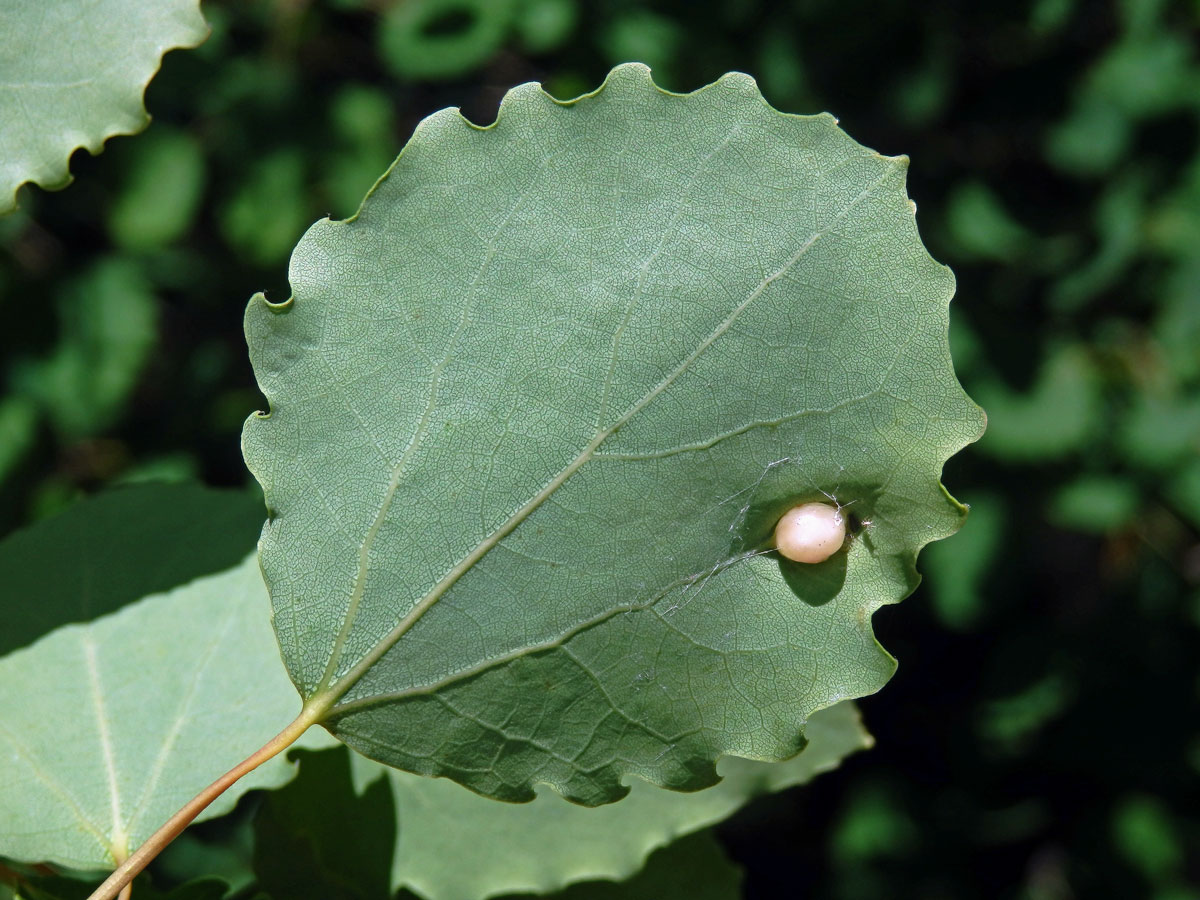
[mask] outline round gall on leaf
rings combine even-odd
[[[775,544],[780,554],[792,561],[806,563],[816,563],[823,562],[835,553],[844,543],[846,531],[844,517],[837,507],[822,502],[811,502],[792,508],[780,520],[775,529]]]

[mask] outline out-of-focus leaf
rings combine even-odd
[[[616,68],[602,89],[568,105],[528,84],[509,93],[494,127],[474,128],[452,109],[429,117],[352,221],[316,223],[292,255],[292,300],[273,306],[256,296],[245,319],[256,374],[273,410],[247,421],[242,446],[273,511],[260,545],[281,644],[294,682],[335,735],[374,758],[420,773],[445,775],[494,797],[528,801],[543,782],[588,805],[620,799],[627,774],[685,790],[713,784],[719,756],[786,759],[803,746],[801,730],[812,712],[880,687],[894,666],[870,633],[871,612],[913,590],[917,548],[956,529],[963,512],[937,481],[944,459],[981,432],[983,418],[954,378],[945,335],[952,276],[921,245],[904,185],[905,160],[884,158],[845,137],[830,116],[786,117],[766,105],[751,78],[735,73],[692,95],[662,92],[641,65]],[[832,494],[874,525],[820,567],[785,564],[767,550],[777,518],[792,505]]]
[[[153,457],[139,462],[126,469],[118,476],[110,481],[110,485],[116,486],[148,482],[175,483],[195,482],[200,478],[195,457],[186,453],[177,453]]]
[[[954,360],[956,372],[961,376],[966,373],[970,373],[979,363],[984,356],[981,342],[974,328],[966,321],[962,315],[953,315],[950,320],[949,341],[952,356]]]
[[[1136,513],[1141,499],[1137,486],[1127,479],[1111,476],[1081,476],[1059,488],[1052,497],[1049,513],[1050,520],[1059,526],[1087,533],[1106,533],[1119,529],[1128,523]]]
[[[205,178],[205,163],[199,143],[185,132],[156,127],[129,148],[130,163],[124,183],[110,210],[108,221],[109,232],[115,243],[128,250],[143,251],[166,246],[181,237],[191,225],[200,200]]]
[[[383,62],[398,75],[408,78],[449,78],[466,73],[487,61],[501,46],[508,32],[513,10],[513,0],[408,0],[393,5],[384,16],[378,32],[379,51]]]
[[[324,751],[296,753],[301,773],[289,786],[266,796],[254,820],[255,843],[254,864],[259,886],[273,897],[295,900],[375,900],[388,897],[396,830],[399,826],[391,789],[381,778],[357,791],[352,787],[348,752],[343,746]],[[453,827],[456,862],[446,862],[463,866],[462,852],[470,849],[461,827]],[[421,827],[405,814],[399,818],[406,829]]]
[[[331,123],[338,138],[349,145],[357,147],[374,147],[391,144],[394,125],[393,109],[387,94],[379,88],[358,84],[352,84],[341,87],[331,101],[329,111]]]
[[[1112,168],[1124,154],[1130,140],[1132,129],[1130,121],[1113,104],[1102,98],[1087,97],[1078,103],[1067,117],[1047,134],[1046,158],[1061,170],[1079,176],[1090,176],[1102,174]]]
[[[163,54],[173,48],[196,46],[208,33],[197,0],[95,0],[86,4],[70,0],[17,1],[0,4],[0,124],[0,214],[15,208],[17,188],[30,181],[52,190],[69,184],[68,159],[79,146],[97,155],[108,137],[140,131],[149,121],[142,104],[143,90],[158,69]]]
[[[705,831],[678,840],[656,851],[641,871],[626,881],[591,881],[577,884],[553,895],[549,900],[740,900],[743,871],[729,859],[711,831]],[[523,900],[533,900],[533,894]]]
[[[550,791],[543,791],[531,804],[497,804],[444,779],[427,779],[394,770],[356,755],[351,760],[358,792],[385,777],[395,795],[396,845],[392,863],[392,888],[406,887],[431,900],[473,900],[504,893],[553,891],[571,883],[596,879],[624,880],[638,870],[651,852],[686,834],[723,820],[756,796],[807,782],[818,774],[836,768],[845,756],[872,745],[852,702],[845,702],[813,714],[805,731],[810,743],[796,758],[778,764],[726,757],[718,766],[723,779],[717,786],[693,793],[669,792],[635,779],[630,795],[618,803],[590,810],[570,804]]]
[[[215,491],[191,484],[167,485],[158,484],[133,486],[111,491],[72,506],[59,516],[39,522],[0,541],[0,583],[13,609],[0,630],[0,657],[68,623],[81,623],[96,619],[138,599],[235,566],[253,546],[265,515],[261,497],[246,491]]]
[[[306,190],[304,157],[298,148],[287,148],[270,153],[253,165],[246,180],[220,211],[220,227],[225,241],[237,253],[258,264],[266,266],[283,260],[310,219]]]
[[[1154,324],[1153,333],[1171,372],[1179,382],[1189,382],[1200,379],[1200,354],[1195,350],[1200,344],[1200,256],[1192,261],[1177,268],[1164,292],[1161,311]]]
[[[947,627],[958,629],[970,628],[982,614],[983,592],[989,571],[1001,547],[1006,519],[1005,501],[998,496],[985,493],[970,504],[970,514],[964,527],[953,543],[935,543],[923,552],[922,561],[929,575],[928,584],[938,618]]]
[[[1131,862],[1151,881],[1158,881],[1178,871],[1184,860],[1184,852],[1177,826],[1173,824],[1169,813],[1159,798],[1145,795],[1132,795],[1124,798],[1113,812],[1111,823],[1113,843],[1119,853]]]
[[[69,436],[93,434],[109,426],[119,416],[157,339],[158,300],[136,263],[114,257],[105,257],[82,275],[66,284],[58,298],[59,342],[52,355],[43,360],[31,361],[19,366],[13,377],[20,391],[37,401],[56,428]]]
[[[1057,167],[1077,175],[1098,175],[1112,168],[1127,151],[1135,122],[1195,104],[1196,80],[1192,66],[1193,40],[1157,23],[1163,9],[1159,3],[1134,2],[1123,5],[1134,12],[1126,17],[1126,34],[1109,48],[1088,72],[1079,87],[1073,111],[1048,135],[1047,156]]]
[[[333,126],[341,145],[326,162],[324,186],[335,207],[348,215],[356,211],[366,193],[394,157],[396,149],[393,139],[394,117],[391,104],[382,90],[354,84],[342,89],[332,102],[330,112]]]
[[[1099,199],[1095,219],[1096,227],[1099,233],[1099,245],[1095,253],[1078,269],[1066,275],[1056,282],[1050,294],[1051,303],[1059,310],[1074,311],[1101,292],[1111,287],[1122,275],[1135,258],[1143,239],[1142,225],[1144,214],[1146,186],[1142,178],[1132,175],[1113,182]]]
[[[683,48],[685,33],[674,19],[644,8],[628,7],[607,21],[599,35],[599,40],[610,62],[619,63],[631,60],[640,60],[652,69],[660,80],[669,82],[676,58]]]
[[[1164,31],[1135,36],[1114,44],[1089,75],[1089,90],[1114,105],[1123,115],[1136,119],[1153,117],[1185,104],[1195,103],[1195,78],[1189,68],[1195,45],[1186,35]]]
[[[1181,513],[1187,517],[1196,528],[1200,528],[1200,457],[1191,461],[1172,477],[1167,487],[1167,495]]]
[[[576,27],[579,9],[576,0],[521,0],[516,11],[513,24],[523,46],[528,53],[536,55],[552,51],[568,39]]]
[[[1101,416],[1100,383],[1093,365],[1083,349],[1072,344],[1051,352],[1029,391],[1022,393],[1014,392],[995,380],[978,380],[974,386],[975,396],[988,414],[988,432],[978,449],[995,456],[1016,462],[1030,462],[1060,458],[1080,448],[1099,427]]]
[[[923,59],[920,67],[895,80],[892,96],[897,118],[911,128],[927,128],[944,110],[950,97],[950,92],[953,82],[953,74],[945,54],[936,50]]]
[[[10,395],[0,399],[0,483],[2,483],[9,473],[21,460],[32,446],[36,437],[37,425],[37,407],[25,397],[17,395]]]
[[[1076,0],[1035,0],[1030,9],[1030,29],[1040,37],[1046,37],[1059,31],[1066,25],[1077,5]]]
[[[1018,693],[992,701],[986,705],[979,716],[978,729],[983,739],[1011,753],[1069,706],[1073,690],[1069,682],[1060,673],[1052,672],[1040,678]]]
[[[830,855],[835,862],[843,866],[856,866],[877,857],[900,857],[909,852],[917,838],[916,828],[911,818],[884,785],[865,785],[852,792],[830,838]]]
[[[1001,261],[1009,261],[1023,254],[1033,242],[1033,236],[1005,210],[999,198],[983,182],[971,181],[958,186],[948,198],[946,212],[948,230],[958,253],[965,257]]]
[[[759,52],[757,73],[767,99],[778,108],[806,108],[811,102],[803,59],[793,35],[782,29],[772,29],[765,35]]]
[[[1195,265],[1200,256],[1200,154],[1197,154],[1174,190],[1166,197],[1147,211],[1146,237],[1157,250]],[[1196,277],[1191,274],[1191,285],[1196,286]]]
[[[1200,458],[1200,396],[1183,398],[1171,393],[1142,390],[1133,397],[1133,405],[1123,415],[1116,438],[1119,446],[1131,463],[1139,467],[1151,469],[1166,469],[1190,458]]]

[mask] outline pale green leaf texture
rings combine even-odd
[[[265,591],[253,556],[229,571],[200,578],[166,593],[148,596],[88,622],[63,626],[0,660],[0,856],[28,862],[44,861],[84,870],[111,868],[117,856],[137,846],[187,800],[279,730],[296,708],[295,696],[274,656]],[[246,789],[283,784],[293,773],[293,767],[279,757],[244,778],[204,812],[205,818],[227,812]],[[40,603],[38,593],[10,596],[15,607]],[[121,527],[100,514],[91,520],[96,529]],[[180,499],[179,490],[166,490],[163,505]],[[190,508],[177,502],[172,508],[185,519]],[[315,731],[305,744],[319,747],[321,734]],[[114,552],[109,567],[119,569],[123,558]],[[194,531],[185,527],[179,534],[190,538]]]
[[[918,548],[955,530],[964,513],[937,481],[944,459],[980,434],[983,417],[954,378],[945,334],[954,278],[923,249],[904,187],[907,160],[883,157],[849,140],[831,116],[784,116],[766,105],[751,78],[735,73],[690,96],[658,90],[644,65],[622,65],[595,94],[562,104],[529,83],[507,95],[494,127],[475,128],[452,109],[428,117],[352,221],[316,223],[297,247],[291,263],[292,300],[274,307],[256,296],[246,314],[252,361],[272,411],[246,423],[244,455],[266,490],[271,514],[260,545],[285,664],[303,696],[332,705],[324,721],[335,735],[370,757],[414,772],[445,775],[493,798],[531,800],[539,782],[589,806],[621,798],[626,774],[682,790],[714,784],[718,756],[785,759],[803,747],[802,727],[813,711],[879,689],[894,668],[869,628],[872,611],[914,589]],[[845,550],[819,566],[783,565],[767,548],[776,519],[791,505],[829,495],[848,505],[856,531]]]
[[[755,796],[806,782],[817,774],[835,768],[844,756],[871,745],[854,705],[848,701],[814,714],[805,732],[810,743],[800,755],[784,763],[765,763],[727,757],[718,764],[723,779],[716,787],[693,793],[668,792],[636,780],[628,797],[620,803],[590,810],[569,804],[551,792],[543,792],[530,804],[501,804],[483,799],[448,781],[423,779],[353,755],[352,768],[360,793],[383,773],[389,779],[395,800],[396,848],[392,861],[392,888],[406,887],[430,900],[471,900],[517,892],[546,893],[580,881],[626,879],[642,867],[650,853],[684,835],[724,819]]]
[[[149,122],[141,101],[144,89],[157,70],[164,53],[174,48],[196,46],[208,33],[197,0],[22,0],[0,4],[0,161],[0,214],[15,209],[17,189],[28,180],[52,190],[69,184],[68,164],[71,153],[80,146],[98,154],[106,138],[138,131]]]

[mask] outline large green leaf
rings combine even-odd
[[[149,596],[85,623],[66,625],[0,659],[0,847],[0,856],[28,862],[49,862],[85,870],[110,868],[197,792],[272,736],[295,710],[296,698],[275,656],[264,589],[254,557],[227,571],[189,582],[166,593]],[[246,777],[205,811],[206,818],[228,811],[245,789],[283,784],[295,768],[279,757]],[[179,492],[164,491],[163,500],[183,522],[205,508],[182,503]],[[42,602],[39,592],[13,594],[9,616]],[[89,519],[93,530],[120,530],[120,526],[103,513]],[[41,531],[23,537],[31,562],[46,558],[28,538],[48,535]],[[115,570],[137,562],[114,550],[106,561]],[[96,549],[103,546],[95,535],[79,543]],[[177,534],[190,540],[195,534],[186,526]],[[307,743],[321,745],[319,731]],[[75,545],[59,544],[60,556]],[[81,580],[80,593],[88,591],[86,578]]]
[[[292,299],[274,306],[257,295],[246,313],[252,360],[272,412],[251,417],[243,434],[246,460],[266,489],[271,515],[259,546],[283,654],[293,682],[334,734],[370,757],[410,771],[448,776],[490,797],[528,801],[541,782],[586,805],[621,798],[628,773],[680,790],[714,784],[718,756],[785,759],[803,747],[802,726],[815,710],[879,689],[894,668],[869,628],[872,611],[914,589],[918,548],[955,530],[964,513],[937,481],[944,459],[980,434],[983,418],[954,378],[946,338],[952,275],[925,252],[904,187],[907,159],[883,157],[849,140],[831,116],[793,117],[770,109],[749,77],[735,73],[690,96],[658,90],[644,65],[622,65],[598,92],[565,104],[526,84],[507,95],[495,126],[475,128],[452,109],[430,116],[351,221],[315,223],[292,255]],[[849,505],[854,533],[845,550],[817,567],[785,563],[767,550],[775,521],[790,505],[827,496]]]
[[[197,46],[209,33],[199,10],[199,0],[95,0],[85,3],[74,0],[21,0],[0,4],[0,123],[0,214],[15,208],[17,189],[28,180],[50,190],[70,183],[69,156],[79,146],[97,154],[109,136],[139,132],[149,120],[141,102],[144,89],[159,67],[162,56],[172,48]]]
[[[806,782],[872,742],[851,701],[814,713],[805,732],[810,742],[800,755],[784,763],[765,763],[727,757],[718,766],[723,781],[711,788],[693,793],[667,792],[638,780],[624,801],[592,810],[567,803],[552,792],[543,792],[529,804],[501,804],[482,798],[445,779],[430,780],[388,768],[357,755],[352,757],[352,772],[362,795],[385,774],[394,796],[396,848],[392,860],[392,888],[406,887],[431,900],[473,900],[512,892],[550,892],[572,883],[599,879],[622,880],[637,872],[652,852],[684,835],[726,818],[755,796]],[[302,782],[303,777],[283,791],[289,793]]]

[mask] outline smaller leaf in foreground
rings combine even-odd
[[[16,208],[16,190],[27,181],[52,191],[70,184],[69,155],[80,146],[97,155],[108,137],[140,131],[150,121],[141,102],[144,89],[159,67],[163,54],[172,49],[197,46],[209,33],[199,9],[199,0],[95,0],[86,4],[70,0],[41,0],[0,4],[0,122],[6,123],[0,131],[0,215]]]
[[[234,569],[138,602],[88,624],[66,626],[0,661],[0,854],[22,861],[55,863],[85,870],[113,868],[204,786],[270,738],[296,713],[296,701],[280,666],[262,666],[262,649],[270,636],[264,593],[254,557]],[[284,784],[295,772],[287,762],[278,758],[249,774],[205,811],[203,818],[226,813],[245,790]]]
[[[277,732],[296,712],[296,697],[285,676],[270,629],[265,588],[252,555],[233,568],[133,602],[93,620],[61,627],[0,659],[0,855],[23,862],[45,862],[82,870],[110,869],[207,784]],[[0,561],[17,542],[48,580],[81,548],[107,550],[110,571],[134,564],[137,555],[122,556],[123,537],[139,534],[137,524],[110,517],[130,499],[157,501],[179,518],[179,527],[156,540],[165,566],[184,557],[194,538],[188,513],[222,507],[211,494],[146,485],[102,501],[86,501],[64,518],[75,530],[76,544],[57,542],[64,529],[39,526],[0,544]],[[226,813],[246,790],[283,784],[294,775],[294,767],[279,757],[249,774],[201,815],[206,818]],[[211,529],[235,518],[242,497],[215,495],[230,506],[208,520],[208,538],[221,544]],[[72,575],[85,618],[88,565]],[[39,593],[22,593],[13,613],[39,606]],[[315,729],[305,740],[318,745],[331,739]],[[138,572],[128,574],[131,585],[155,583]],[[184,498],[206,501],[188,506]]]

